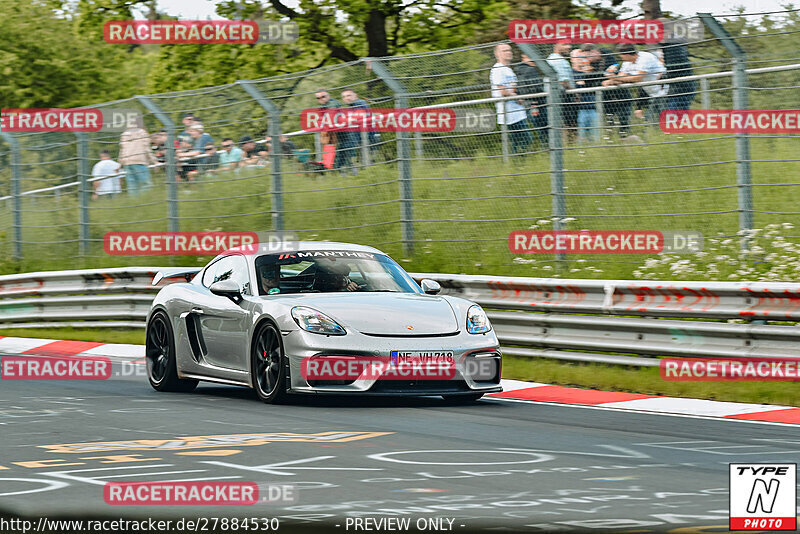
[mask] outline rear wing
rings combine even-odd
[[[169,268],[160,270],[155,276],[152,281],[152,285],[156,285],[164,279],[183,278],[189,283],[197,273],[202,270],[202,267],[177,267],[175,268]]]

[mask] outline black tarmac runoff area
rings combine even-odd
[[[726,532],[728,527],[729,463],[797,462],[800,457],[800,428],[788,425],[653,414],[488,398],[463,407],[437,398],[296,397],[284,405],[265,405],[249,389],[202,383],[193,393],[160,393],[153,390],[142,375],[94,381],[0,381],[0,532],[155,532],[473,532]],[[248,482],[258,485],[258,501],[244,505],[110,504],[107,500],[107,484],[151,481]],[[143,521],[135,526],[112,521]],[[84,521],[61,524],[55,520]]]

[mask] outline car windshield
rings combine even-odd
[[[368,252],[327,250],[321,251],[308,250],[281,254],[263,255],[256,259],[259,295],[319,292],[388,292],[421,293],[420,289],[413,280],[400,266],[387,256]]]

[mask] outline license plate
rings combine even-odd
[[[454,363],[454,356],[453,351],[391,351],[391,359],[393,363],[418,362],[443,362]]]

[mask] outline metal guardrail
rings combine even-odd
[[[800,284],[782,283],[695,282],[521,278],[419,273],[411,275],[416,279],[429,278],[440,282],[444,294],[462,296],[485,307],[506,355],[643,366],[659,365],[657,356],[800,358],[800,329],[785,322],[800,321]],[[164,279],[156,286],[150,285],[158,267],[121,268],[43,272],[0,276],[0,329],[27,327],[143,327],[153,296],[163,286],[177,279]],[[721,321],[735,319],[745,320],[744,325]]]

